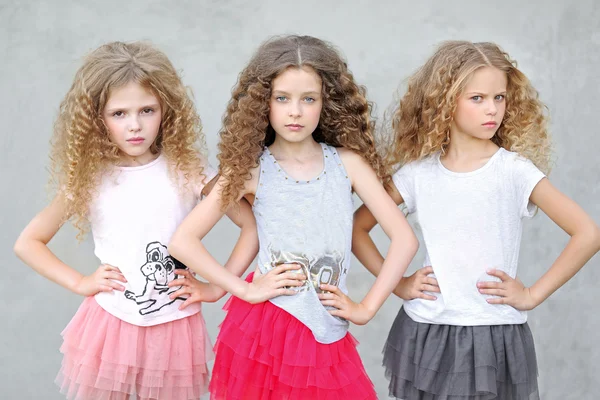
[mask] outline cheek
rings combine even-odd
[[[503,118],[505,114],[506,110],[506,102],[504,102],[498,105],[498,115]]]
[[[160,129],[162,121],[162,116],[159,114],[157,114],[152,120],[152,124],[155,131],[158,132]]]
[[[477,121],[477,117],[480,113],[479,108],[477,104],[470,104],[466,103],[468,104],[463,104],[463,106],[459,109],[461,110],[460,114],[460,118],[463,123],[467,123],[472,120],[473,121]]]
[[[319,107],[315,107],[311,108],[310,113],[311,119],[318,123],[319,121],[322,109],[322,108],[320,105]]]
[[[118,121],[111,120],[109,119],[110,120],[105,120],[105,125],[108,132],[109,137],[113,140],[118,139],[119,137],[119,132],[121,132],[121,127]]]
[[[287,113],[283,106],[280,104],[271,104],[269,108],[269,110],[268,117],[270,121],[272,121],[276,123],[283,120],[287,117]]]

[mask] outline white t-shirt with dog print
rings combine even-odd
[[[183,310],[178,310],[184,298],[169,299],[169,295],[179,288],[166,286],[171,281],[177,278],[173,270],[185,268],[181,263],[169,255],[166,247],[177,227],[201,198],[201,191],[205,184],[216,175],[216,171],[207,164],[204,170],[206,177],[205,181],[186,185],[187,191],[179,184],[176,176],[170,172],[166,157],[161,155],[155,160],[140,167],[117,167],[110,173],[103,176],[96,195],[90,206],[90,219],[96,254],[102,264],[109,264],[119,268],[126,278],[125,291],[99,292],[95,297],[99,305],[108,312],[126,322],[140,326],[150,326],[184,318],[200,312],[201,303],[192,304]]]

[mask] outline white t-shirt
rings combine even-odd
[[[95,297],[98,304],[108,312],[126,322],[140,326],[150,326],[190,316],[200,311],[202,304],[196,303],[182,310],[177,310],[184,298],[169,299],[169,295],[179,287],[170,288],[166,285],[177,277],[172,270],[185,267],[169,255],[166,247],[177,227],[199,201],[202,187],[217,174],[208,164],[203,171],[207,177],[204,182],[188,185],[189,191],[178,187],[169,171],[167,159],[161,154],[156,160],[140,167],[115,167],[114,172],[104,176],[98,188],[98,192],[90,207],[90,219],[96,254],[100,261],[119,268],[126,278],[125,291],[100,292]]]
[[[487,296],[480,294],[476,285],[478,281],[498,280],[486,274],[487,269],[494,268],[502,270],[512,277],[516,276],[522,230],[522,218],[533,216],[536,207],[528,200],[534,188],[544,175],[533,163],[513,152],[500,148],[483,167],[471,172],[463,173],[453,172],[442,166],[439,152],[423,160],[407,164],[394,174],[393,181],[404,200],[409,213],[415,213],[422,229],[426,256],[424,266],[431,264],[442,294],[434,293],[438,300],[415,299],[404,303],[405,312],[416,322],[464,326],[518,324],[526,322],[527,314],[507,305],[494,305],[486,302]]]

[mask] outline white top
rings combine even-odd
[[[517,272],[523,217],[533,217],[536,208],[529,200],[532,191],[544,175],[532,162],[513,152],[500,148],[483,167],[471,172],[463,173],[453,172],[442,166],[439,152],[423,160],[407,164],[394,174],[393,181],[404,200],[409,213],[417,213],[418,222],[422,228],[426,257],[424,264],[432,266],[442,294],[432,293],[438,300],[415,299],[404,303],[405,312],[414,320],[423,323],[466,326],[485,325],[518,324],[526,322],[527,314],[508,305],[493,305],[486,302],[487,296],[480,294],[476,285],[478,281],[498,280],[486,274],[487,269],[494,268],[502,270],[514,278]]]
[[[108,312],[126,322],[140,326],[149,326],[183,318],[199,312],[201,308],[200,302],[191,305],[181,311],[177,310],[184,298],[169,299],[169,295],[180,287],[168,288],[167,283],[177,278],[173,271],[177,268],[185,268],[181,263],[170,256],[166,247],[177,227],[198,202],[203,185],[217,174],[209,165],[204,169],[207,179],[199,184],[191,185],[189,191],[178,187],[169,170],[166,158],[161,154],[156,160],[140,167],[115,167],[113,172],[103,177],[90,207],[90,219],[96,254],[100,261],[119,268],[127,280],[124,292],[116,290],[98,293],[95,297],[99,305]]]

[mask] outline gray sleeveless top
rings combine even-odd
[[[321,143],[323,153],[324,167],[319,175],[310,180],[299,181],[287,175],[266,147],[260,158],[260,174],[253,209],[257,224],[259,243],[258,261],[261,272],[265,273],[283,263],[296,263],[301,265],[308,279],[305,285],[296,289],[298,293],[291,296],[279,296],[269,301],[288,312],[308,327],[318,342],[328,344],[342,339],[347,332],[348,324],[346,320],[332,316],[319,300],[317,293],[321,292],[319,285],[324,283],[338,286],[346,294],[346,278],[350,264],[353,214],[354,209],[351,184],[336,148]]]

